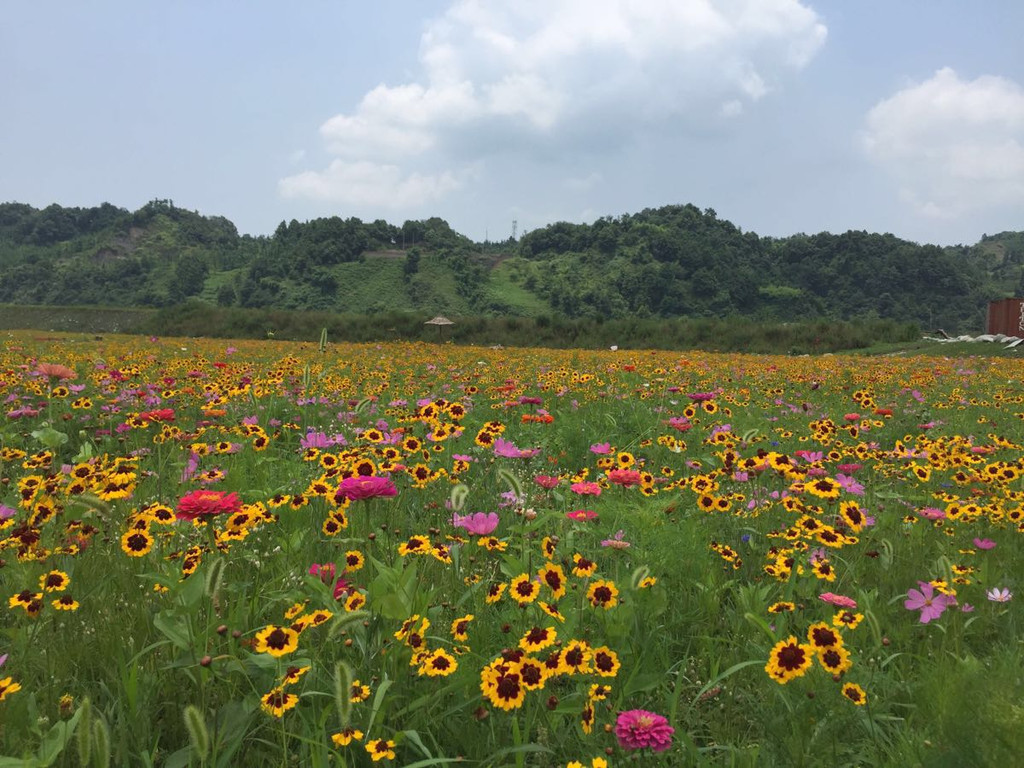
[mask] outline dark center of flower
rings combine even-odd
[[[778,665],[783,669],[792,671],[799,668],[803,663],[805,659],[805,651],[798,646],[794,645],[786,645],[778,654]]]

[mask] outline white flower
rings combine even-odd
[[[1010,601],[1013,595],[1008,588],[992,588],[985,593],[989,601],[1004,603]]]

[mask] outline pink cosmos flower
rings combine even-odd
[[[994,588],[986,591],[986,596],[989,601],[1004,603],[1010,601],[1013,595],[1008,588]]]
[[[594,454],[605,455],[609,454],[613,451],[610,443],[596,443],[591,445],[589,450]]]
[[[836,482],[848,493],[859,496],[863,496],[865,491],[864,486],[851,476],[840,473],[835,476]]]
[[[976,547],[981,550],[990,550],[996,546],[996,542],[990,539],[974,538],[973,542]]]
[[[857,471],[862,468],[862,465],[857,463],[849,463],[847,464],[840,464],[836,466],[839,472],[851,475]]]
[[[345,499],[356,500],[364,500],[376,497],[392,497],[397,495],[397,490],[394,484],[389,478],[377,476],[356,476],[343,479],[335,495],[336,500],[342,503]]]
[[[452,520],[452,526],[459,528],[464,528],[469,534],[476,535],[487,535],[493,532],[499,524],[499,516],[495,512],[487,513],[478,512],[473,514],[462,516],[457,513],[453,513]]]
[[[615,727],[615,733],[620,746],[624,749],[640,749],[649,748],[655,752],[660,752],[668,749],[671,745],[674,729],[664,716],[644,710],[637,710],[619,712]]]
[[[818,598],[829,604],[851,610],[857,609],[857,605],[856,601],[849,597],[829,592],[820,594]]]
[[[682,432],[686,431],[692,428],[692,424],[686,417],[673,417],[667,420],[667,424],[671,427]]]
[[[929,520],[939,520],[946,517],[946,513],[940,509],[932,507],[927,507],[922,509],[918,513],[919,515]]]
[[[8,519],[12,517],[16,514],[16,510],[0,503],[0,521]]]
[[[566,517],[570,519],[582,522],[594,520],[598,519],[598,514],[591,510],[578,509],[566,514]]]
[[[517,447],[511,442],[499,437],[494,440],[494,455],[509,458],[529,458],[535,456],[540,452],[540,448],[530,449],[521,449]]]
[[[927,582],[919,582],[920,590],[908,589],[908,597],[903,606],[909,610],[920,610],[920,623],[927,623],[941,616],[944,611],[949,607],[956,604],[955,598],[949,595],[935,592],[934,586]]]
[[[337,434],[330,436],[323,432],[319,432],[311,430],[300,440],[300,448],[305,449],[312,447],[320,449],[338,445],[347,445],[346,441],[343,435]]]

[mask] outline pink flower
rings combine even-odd
[[[616,549],[624,549],[630,547],[631,543],[623,540],[624,532],[620,528],[612,539],[606,539],[601,542],[601,547],[608,547]]]
[[[350,584],[342,577],[338,577],[335,583],[333,594],[334,600],[339,600],[347,594],[356,591],[356,587]]]
[[[607,479],[612,483],[627,487],[640,484],[641,480],[641,474],[638,470],[620,469],[614,469],[607,472]]]
[[[220,491],[196,490],[179,499],[176,515],[177,519],[191,521],[201,517],[206,517],[221,514],[233,514],[241,509],[242,503],[237,494]]]
[[[324,584],[329,584],[333,581],[336,571],[336,567],[334,563],[321,564],[315,563],[310,566],[308,573],[311,575],[320,577]]]
[[[599,496],[602,491],[601,487],[595,482],[579,482],[571,484],[570,490],[575,493],[581,495],[588,495]]]
[[[864,486],[851,476],[840,473],[835,476],[836,482],[848,493],[859,496],[864,495]]]
[[[37,373],[46,377],[61,380],[74,379],[77,375],[75,370],[61,364],[45,363],[39,363],[36,370]]]
[[[487,513],[478,512],[470,515],[462,516],[457,513],[453,513],[452,522],[453,527],[463,528],[469,533],[473,535],[487,535],[493,532],[496,528],[499,522],[499,516],[495,512]]]
[[[996,546],[996,542],[990,539],[974,538],[973,541],[974,545],[979,549],[984,550],[990,550]]]
[[[1012,594],[1008,588],[994,588],[987,591],[985,596],[991,601],[1004,603],[1012,599]]]
[[[509,458],[529,458],[535,456],[540,452],[540,448],[532,449],[521,449],[515,446],[514,444],[499,437],[494,440],[494,455]]]
[[[918,513],[919,515],[929,520],[937,520],[945,518],[946,516],[945,512],[941,509],[930,507],[922,508]]]
[[[682,432],[686,431],[692,428],[692,423],[685,417],[673,417],[667,420],[667,424],[671,427]]]
[[[610,443],[596,443],[591,445],[589,450],[594,454],[605,455],[610,454],[612,450]]]
[[[552,489],[558,486],[560,478],[555,476],[537,475],[534,479],[537,484],[546,489]]]
[[[392,497],[397,495],[397,489],[389,478],[377,476],[354,476],[342,480],[335,495],[336,501],[340,502],[346,499],[355,500],[364,500],[376,497]]]
[[[920,590],[908,589],[908,597],[903,606],[909,610],[920,610],[920,623],[927,623],[941,616],[948,606],[955,605],[956,601],[952,596],[935,592],[933,585],[927,582],[919,582]]]
[[[640,749],[649,748],[655,752],[660,752],[668,749],[671,745],[674,729],[662,715],[639,709],[620,712],[615,725],[615,733],[620,746],[625,749]]]
[[[717,392],[694,392],[687,395],[693,402],[703,402],[712,400],[716,396]]]
[[[16,510],[0,503],[0,521],[8,519],[12,517],[16,514]]]
[[[862,465],[857,463],[849,463],[847,464],[843,464],[837,465],[837,469],[841,472],[851,476],[854,473],[858,470],[862,468]]]
[[[587,521],[596,520],[598,517],[597,513],[591,510],[578,509],[566,514],[566,517],[570,519],[582,522]]]
[[[818,598],[829,604],[851,610],[857,609],[857,602],[851,598],[829,592],[820,594]]]

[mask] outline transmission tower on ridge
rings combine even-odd
[[[517,225],[518,223],[516,219],[513,219],[512,226],[511,240],[516,242],[517,232]]]

